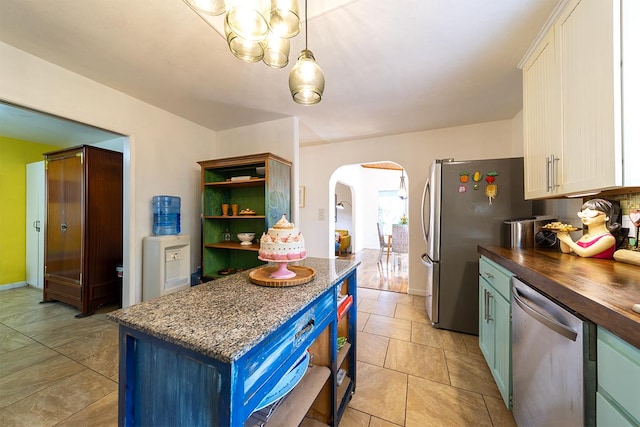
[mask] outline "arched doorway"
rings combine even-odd
[[[359,286],[362,287],[406,293],[408,288],[409,266],[409,228],[411,224],[408,217],[408,177],[402,166],[392,161],[346,165],[337,168],[330,180],[332,195],[329,211],[335,214],[329,230],[334,241],[336,230],[345,230],[349,232],[350,250],[336,255],[358,259],[366,272],[370,272],[359,277]],[[404,247],[394,246],[392,236],[395,230],[404,231]],[[395,243],[401,243],[399,236]],[[379,229],[383,235],[381,239]]]

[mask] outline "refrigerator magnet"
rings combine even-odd
[[[467,189],[466,185],[463,184],[458,186],[458,192],[460,193],[464,193],[468,190]]]

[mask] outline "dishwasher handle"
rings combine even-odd
[[[578,335],[577,332],[561,323],[540,313],[525,303],[524,298],[519,292],[519,290],[516,286],[512,286],[513,297],[518,306],[528,314],[535,319],[552,330],[566,338],[572,341],[576,341]]]

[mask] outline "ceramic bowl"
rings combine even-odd
[[[240,241],[241,241],[241,245],[251,245],[253,240],[255,237],[255,233],[253,232],[244,232],[242,233],[238,233],[237,236]]]

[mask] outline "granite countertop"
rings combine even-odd
[[[512,249],[494,246],[478,246],[478,252],[506,268],[524,281],[586,318],[610,331],[640,349],[640,315],[632,310],[633,305],[640,302],[640,267],[612,260],[584,258],[571,254],[563,254],[557,249]]]
[[[309,258],[292,264],[314,268],[316,275],[310,283],[289,287],[266,287],[256,285],[250,282],[247,271],[144,302],[109,313],[107,318],[119,324],[191,350],[226,363],[235,361],[324,292],[337,283],[358,266],[359,262],[331,259]]]

